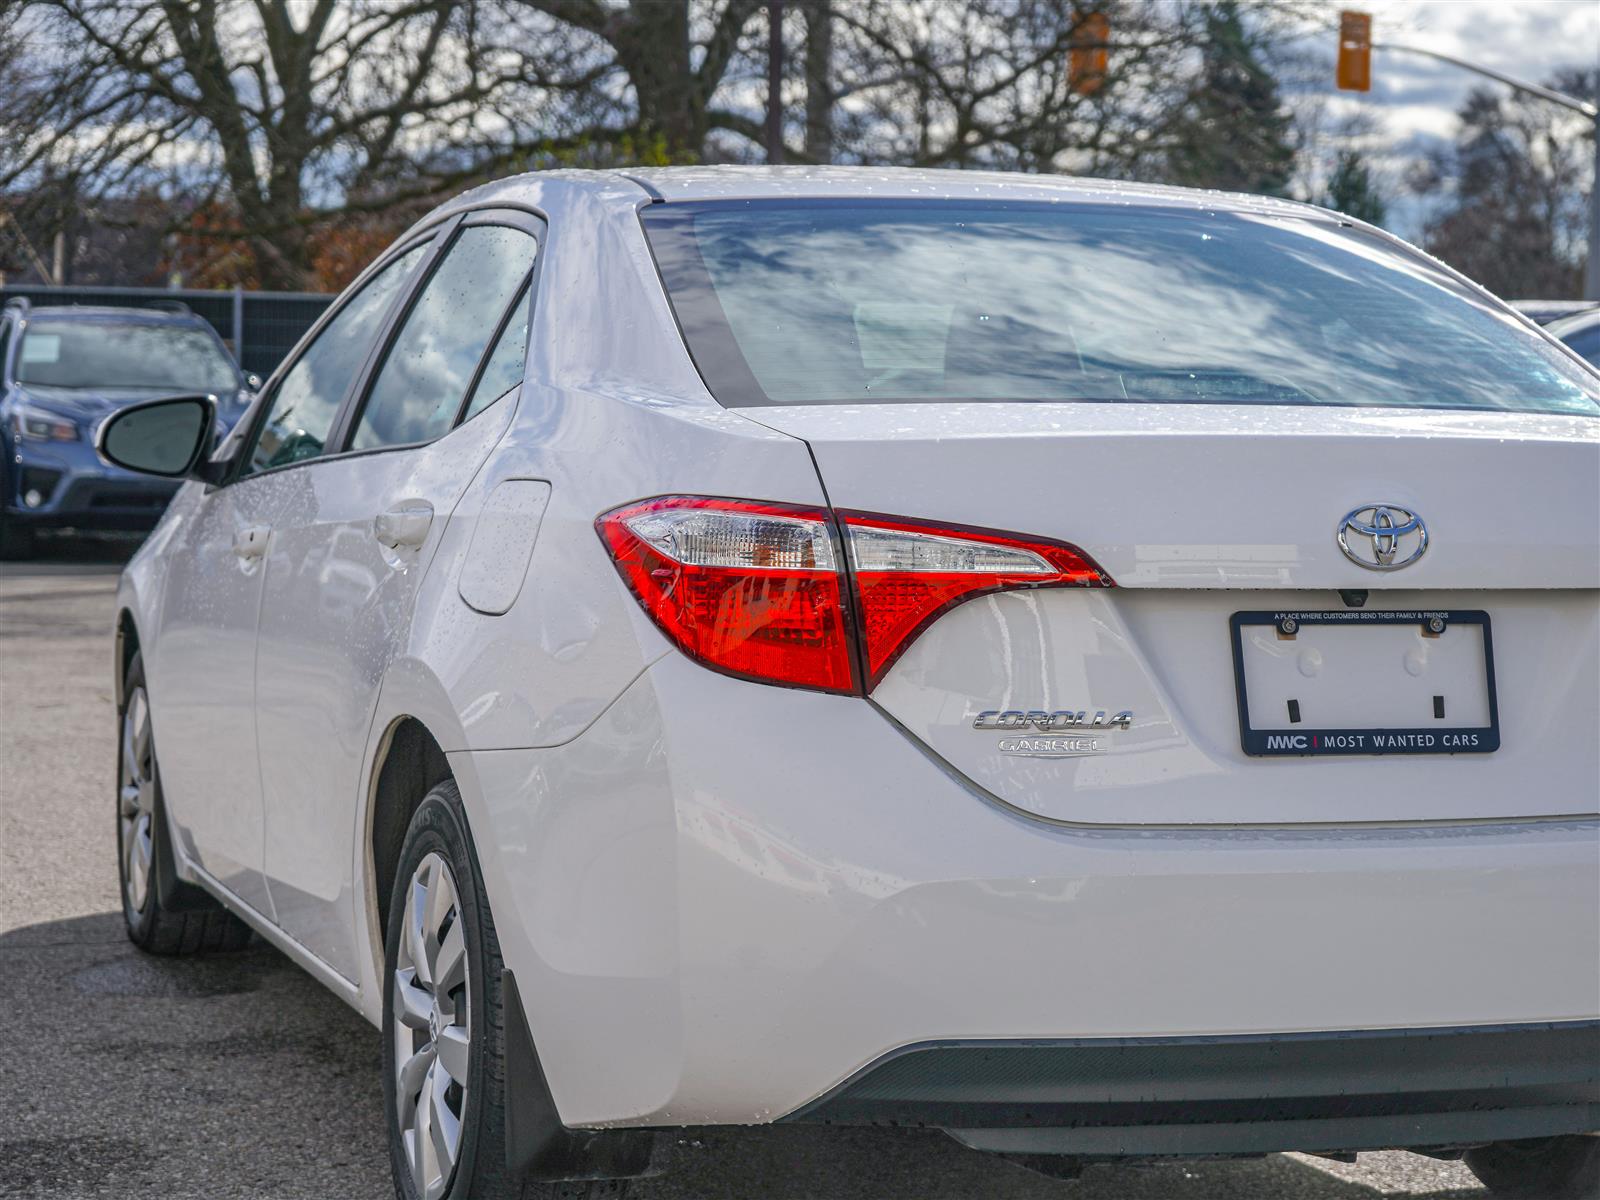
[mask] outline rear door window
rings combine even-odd
[[[520,295],[531,274],[537,243],[531,232],[507,226],[474,225],[462,229],[413,304],[374,382],[355,429],[350,449],[359,450],[426,443],[448,431],[457,421],[479,367],[514,298]]]
[[[322,455],[341,403],[361,368],[393,302],[413,270],[419,265],[428,246],[423,242],[405,252],[370,280],[343,306],[280,381],[270,399],[269,410],[242,468],[243,475]]]

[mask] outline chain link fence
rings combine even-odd
[[[22,297],[35,306],[66,305],[136,307],[168,307],[178,301],[211,324],[226,342],[245,371],[254,373],[265,379],[334,299],[330,294],[143,288],[21,285],[0,288],[0,303]]]

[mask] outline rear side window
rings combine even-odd
[[[521,382],[525,367],[529,321],[529,285],[525,285],[507,315],[505,324],[476,384],[463,416],[464,420],[472,417],[506,394]]]
[[[845,404],[929,401],[1102,401],[1489,409],[1594,415],[1600,412],[1600,385],[1515,317],[1417,254],[1332,218],[1132,206],[926,201],[793,200],[652,205],[642,218],[690,351],[713,394],[726,405]]]
[[[242,469],[247,474],[321,455],[343,397],[362,366],[392,302],[428,247],[422,242],[391,262],[340,309],[277,386],[256,442]]]
[[[521,229],[482,224],[462,229],[416,300],[374,382],[350,446],[357,450],[425,442],[440,436],[455,424],[477,369],[509,306],[530,276],[536,248],[536,238]]]

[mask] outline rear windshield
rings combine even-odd
[[[1053,204],[820,200],[655,205],[643,211],[645,226],[690,351],[714,396],[729,406],[942,401],[1104,401],[1458,408],[1594,415],[1600,412],[1600,382],[1508,310],[1458,283],[1424,257],[1332,218]]]
[[[144,388],[230,394],[240,387],[235,367],[217,340],[204,330],[188,326],[131,321],[81,320],[41,318],[27,322],[17,360],[16,377],[19,382],[78,389]]]

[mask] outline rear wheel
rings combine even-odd
[[[163,803],[142,657],[136,653],[126,676],[124,701],[119,712],[117,827],[119,870],[126,928],[131,941],[148,952],[169,955],[240,949],[250,941],[251,929],[200,888],[177,879]]]
[[[1600,1137],[1577,1135],[1496,1143],[1466,1152],[1465,1163],[1494,1195],[1502,1200],[1600,1200]]]
[[[454,781],[445,781],[428,793],[411,821],[401,848],[387,919],[383,1045],[386,1112],[395,1189],[399,1200],[594,1200],[622,1197],[625,1184],[619,1181],[549,1183],[519,1180],[507,1170],[505,1148],[505,1046],[499,945]]]

